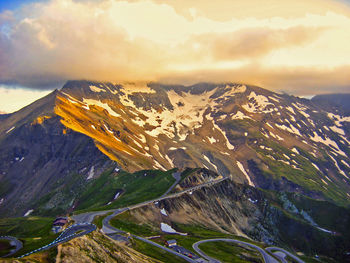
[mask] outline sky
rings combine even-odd
[[[301,96],[329,93],[350,92],[350,5],[348,1],[334,0],[264,0],[263,6],[261,0],[51,0],[0,0],[0,112],[11,112],[22,106],[9,107],[5,96],[13,96],[25,106],[28,102],[29,94],[41,96],[54,89],[62,86],[65,81],[72,79],[85,79],[116,82],[133,81],[155,81],[165,83],[192,84],[198,82],[236,82],[257,85],[270,90]]]

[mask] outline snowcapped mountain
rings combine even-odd
[[[12,140],[21,140],[22,136],[32,137],[38,135],[37,131],[43,131],[49,139],[42,135],[36,140],[42,150],[43,139],[48,148],[55,148],[64,141],[69,144],[68,151],[72,151],[72,158],[78,158],[74,151],[80,152],[93,142],[99,151],[90,148],[91,154],[85,153],[80,155],[81,165],[65,164],[63,171],[67,174],[74,172],[85,178],[91,176],[90,170],[107,165],[109,159],[115,161],[119,167],[130,172],[144,169],[154,169],[167,170],[173,168],[204,167],[230,177],[237,182],[267,189],[297,192],[316,198],[329,200],[348,205],[350,200],[350,117],[324,108],[313,101],[283,94],[279,94],[257,87],[231,83],[219,84],[202,83],[191,86],[128,83],[123,85],[85,81],[69,81],[62,89],[0,121],[0,156],[1,160],[0,173],[0,180],[8,182],[15,189],[26,185],[18,175],[29,156],[41,156],[35,157],[41,168],[31,167],[30,174],[34,177],[41,173],[46,165],[55,160],[59,166],[63,162],[60,151],[47,150],[50,156],[38,152],[31,147],[32,139],[26,144],[14,144]],[[42,191],[53,187],[52,178],[61,178],[60,171],[56,170],[45,176],[46,184],[35,189]],[[11,196],[11,191],[7,189],[0,191],[0,196]],[[81,144],[77,145],[75,137],[82,138]]]

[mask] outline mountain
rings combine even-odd
[[[67,131],[65,127],[60,122],[60,117],[53,112],[59,91],[54,92],[0,121],[0,213],[2,217],[7,216],[21,216],[30,208],[33,201],[56,189],[58,184],[78,184],[83,183],[79,180],[74,178],[74,174],[87,175],[92,168],[96,171],[112,162],[96,148],[92,140],[83,134],[77,133],[71,130]]]
[[[340,111],[341,113],[349,115],[350,113],[350,94],[325,94],[323,95],[318,95],[314,96],[311,100],[316,104],[330,111],[336,111],[334,112]]]
[[[350,116],[332,111],[315,101],[272,92],[258,87],[231,83],[216,84],[210,83],[201,83],[190,86],[134,83],[118,84],[87,81],[68,81],[61,90],[54,92],[0,121],[0,201],[0,213],[7,216],[22,215],[28,210],[38,206],[38,201],[48,212],[58,203],[63,202],[67,205],[56,213],[74,209],[86,189],[85,185],[108,169],[120,168],[128,172],[143,170],[168,170],[174,168],[183,170],[187,167],[203,167],[229,177],[234,181],[265,189],[300,193],[317,199],[326,200],[345,206],[349,206],[350,196],[350,137]]]

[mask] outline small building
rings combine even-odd
[[[67,218],[63,217],[59,217],[55,219],[53,223],[53,226],[61,226],[61,227],[68,223],[68,222]]]
[[[169,247],[176,246],[177,244],[176,240],[168,240],[167,242],[166,240],[166,245]]]

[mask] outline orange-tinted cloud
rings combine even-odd
[[[91,1],[53,0],[47,2],[28,5],[12,14],[8,12],[0,14],[0,83],[15,83],[25,86],[45,87],[59,83],[69,79],[84,79],[118,81],[164,81],[168,82],[225,81],[243,82],[260,85],[276,90],[287,90],[292,93],[313,92],[312,88],[318,86],[320,91],[331,90],[331,86],[347,88],[350,83],[344,72],[350,64],[350,47],[345,40],[350,38],[350,25],[349,10],[336,2],[328,0],[318,0],[318,6],[313,0],[307,3],[293,5],[293,1],[273,1],[257,7],[257,0],[239,1],[244,10],[237,10],[237,1],[220,0],[211,11],[212,1],[171,1],[121,1],[113,0]]]
[[[255,59],[265,55],[273,51],[281,48],[285,48],[302,45],[315,39],[325,28],[315,28],[309,27],[297,26],[284,29],[278,29],[264,28],[264,27],[241,29],[235,32],[223,33],[209,33],[194,37],[190,39],[188,45],[198,44],[198,48],[197,51],[204,52],[205,51],[210,53],[213,60],[225,60],[227,61],[241,59]],[[193,52],[197,52],[194,49]]]

